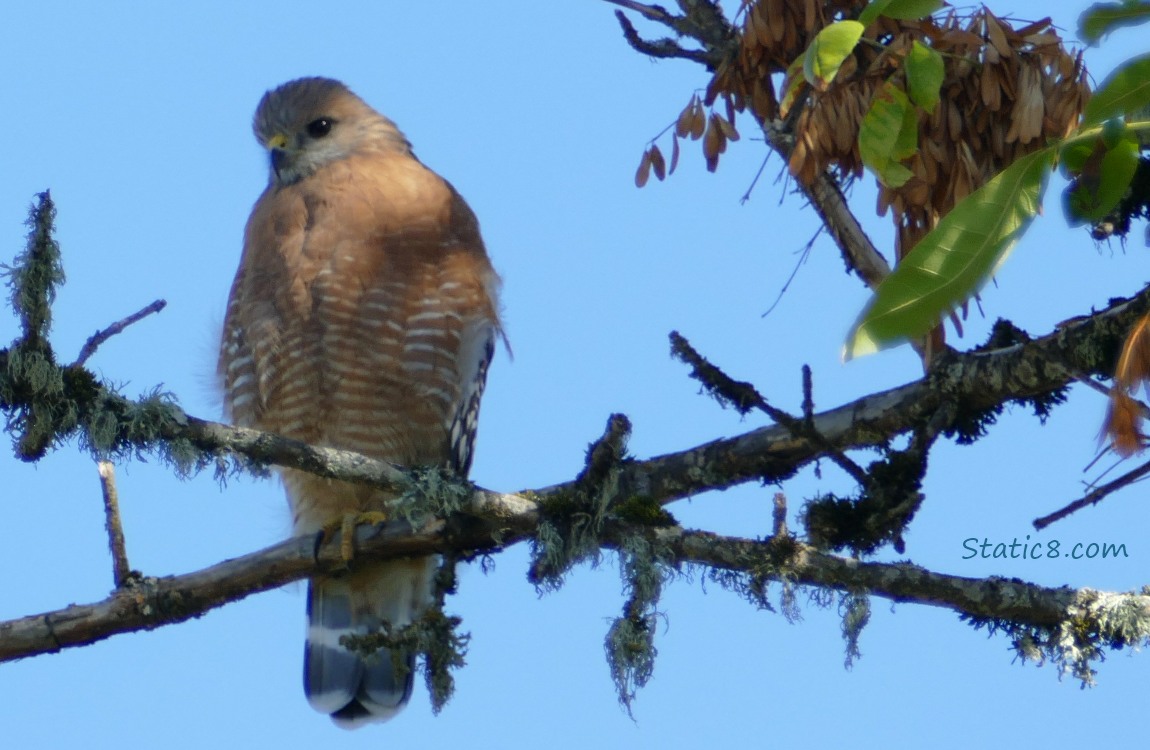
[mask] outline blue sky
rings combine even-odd
[[[677,329],[733,376],[752,381],[781,408],[798,408],[802,364],[813,367],[816,405],[824,409],[919,377],[917,358],[906,349],[841,364],[840,344],[867,295],[823,236],[779,305],[764,317],[819,222],[775,177],[781,165],[773,159],[748,204],[739,204],[765,153],[749,121],[713,176],[690,146],[671,180],[638,191],[631,181],[642,150],[707,80],[702,68],[685,62],[653,62],[626,47],[608,4],[590,1],[547,4],[508,0],[497,3],[112,3],[100,9],[75,3],[8,4],[0,12],[0,90],[7,148],[0,152],[0,258],[23,247],[26,211],[36,191],[52,188],[69,282],[59,295],[53,342],[66,359],[96,330],[162,296],[169,308],[104,345],[89,364],[132,396],[162,384],[195,416],[218,416],[212,381],[215,341],[247,214],[265,180],[265,164],[249,130],[250,115],[263,90],[300,75],[337,76],[401,125],[422,160],[449,178],[474,207],[505,286],[506,320],[516,359],[501,354],[492,369],[472,478],[485,487],[510,491],[571,479],[611,411],[632,417],[634,454],[649,457],[760,426],[708,401],[668,355],[667,332]],[[1006,640],[974,632],[950,612],[875,600],[857,664],[846,671],[837,613],[804,601],[801,623],[756,610],[698,575],[668,587],[655,678],[639,695],[634,722],[617,706],[601,642],[622,601],[615,563],[575,570],[563,591],[540,597],[525,579],[526,550],[518,547],[497,556],[494,573],[468,568],[449,609],[463,616],[473,642],[454,700],[434,718],[421,685],[405,714],[387,725],[344,734],[306,706],[300,686],[304,605],[301,585],[259,595],[189,623],[0,667],[0,727],[11,746],[303,747],[326,741],[341,746],[595,747],[721,745],[882,746],[1069,745],[1120,737],[1150,686],[1146,657],[1116,652],[1101,667],[1099,687],[1084,691],[1049,667],[1018,666]],[[1000,574],[1051,584],[1126,590],[1147,583],[1144,484],[1036,535],[1029,521],[1081,494],[1105,402],[1080,387],[1044,426],[1018,409],[974,447],[939,445],[932,457],[926,503],[907,536],[907,557],[933,569],[968,576]],[[89,459],[67,446],[34,467],[0,454],[0,620],[102,598],[112,586],[96,472]],[[236,480],[222,490],[208,475],[181,482],[155,463],[134,462],[118,468],[122,507],[131,564],[151,576],[186,572],[275,543],[289,530],[281,491],[272,481]],[[1083,232],[1066,229],[1054,184],[1046,212],[982,298],[988,319],[973,318],[961,346],[976,345],[1000,314],[1034,333],[1139,289],[1147,276],[1145,248],[1096,248]],[[751,486],[692,498],[671,508],[684,525],[749,536],[769,533],[771,488]],[[1117,561],[964,561],[964,538],[1010,539],[1027,535],[1044,540],[1125,543],[1131,557]],[[837,469],[825,465],[821,479],[808,470],[784,486],[793,510],[819,491],[850,491]],[[1029,20],[1051,13],[1071,37],[1080,4],[1014,1],[993,8]],[[1146,46],[1131,30],[1087,57],[1096,76]],[[873,217],[874,191],[859,185],[854,203],[880,247],[890,247],[889,220]],[[15,322],[0,315],[0,341],[15,336]]]

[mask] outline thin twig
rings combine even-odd
[[[113,336],[123,332],[127,327],[152,314],[157,313],[164,309],[167,303],[162,299],[158,299],[135,313],[95,333],[86,341],[74,365],[81,366],[94,354],[98,347]]]
[[[648,5],[631,0],[604,0],[605,2],[619,6],[636,12],[651,20],[669,25],[670,26],[676,18],[670,14],[663,8],[659,6]]]
[[[743,196],[740,199],[740,205],[745,204],[750,200],[752,193],[770,160],[770,154],[768,153],[763,159],[755,175]]]
[[[819,173],[811,186],[799,184],[800,188],[822,219],[825,226],[838,245],[848,269],[854,272],[873,290],[891,271],[889,264],[877,249],[848,205],[837,181],[827,173]],[[763,130],[767,143],[787,161],[794,148],[794,137],[780,120],[763,124]]]
[[[1104,385],[1086,376],[1077,376],[1074,380],[1108,397],[1110,396],[1110,389]]]
[[[672,356],[693,368],[689,376],[701,383],[711,396],[724,406],[731,406],[741,415],[745,415],[753,409],[762,409],[766,401],[750,382],[735,380],[705,358],[677,331],[672,331],[669,335]]]
[[[762,411],[791,433],[792,437],[809,439],[822,452],[862,486],[866,486],[869,480],[866,471],[837,448],[813,427],[813,418],[801,420],[770,404],[750,383],[733,379],[695,350],[687,339],[674,330],[670,335],[672,356],[692,367],[691,377],[699,381],[716,400],[725,405],[731,405],[741,414],[747,414],[752,408]]]
[[[1112,394],[1112,389],[1085,375],[1080,375],[1074,378],[1078,382],[1109,398]],[[1150,407],[1144,401],[1132,398],[1134,404],[1138,407],[1139,411],[1143,418],[1150,418]]]
[[[716,63],[711,59],[713,55],[707,51],[695,50],[688,50],[682,47],[674,40],[670,38],[665,38],[657,40],[647,40],[643,39],[630,21],[622,11],[614,11],[622,30],[626,41],[638,52],[657,58],[679,58],[692,60],[710,68]]]
[[[802,385],[803,399],[802,404],[803,420],[804,426],[808,429],[813,429],[814,406],[813,397],[813,381],[812,370],[808,364],[802,365]]]
[[[1052,513],[1037,519],[1032,523],[1037,530],[1041,530],[1052,523],[1068,516],[1081,509],[1098,503],[1108,495],[1117,490],[1126,487],[1150,473],[1150,462],[1146,462],[1133,470],[1106,484],[1098,487],[1079,499]]]
[[[99,461],[97,465],[101,483],[105,514],[105,524],[109,542],[109,548],[113,561],[114,586],[118,589],[122,588],[129,579],[131,571],[127,556],[125,541],[118,504],[118,493],[115,482],[114,464],[107,461]]]
[[[773,535],[777,538],[782,538],[788,535],[786,520],[787,512],[787,503],[785,494],[781,492],[777,492],[774,496],[773,501]]]
[[[799,254],[799,259],[788,278],[779,291],[775,301],[771,305],[760,317],[766,318],[778,305],[796,277],[800,269],[808,259],[814,244],[822,232],[825,226],[821,225],[811,237]]]

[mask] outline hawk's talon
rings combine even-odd
[[[390,519],[386,513],[379,511],[364,511],[356,513],[345,513],[339,521],[324,527],[321,531],[321,544],[330,541],[338,531],[340,538],[340,555],[344,563],[350,563],[355,554],[355,543],[354,534],[356,526],[384,524]]]

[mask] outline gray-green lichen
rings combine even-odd
[[[612,414],[604,436],[588,447],[585,467],[569,491],[553,493],[541,499],[539,504],[541,518],[532,545],[532,557],[529,578],[541,591],[552,591],[560,587],[567,571],[580,562],[588,560],[598,563],[601,537],[608,512],[619,499],[622,469],[628,459],[625,446],[631,430],[630,421],[622,414]]]
[[[27,225],[30,229],[25,250],[17,256],[11,266],[0,266],[10,288],[10,301],[20,320],[24,341],[34,344],[46,340],[51,327],[52,316],[51,305],[55,300],[57,288],[64,283],[65,277],[59,245],[54,238],[54,221],[57,211],[48,191],[37,195],[37,203],[31,209]]]
[[[445,517],[461,510],[474,492],[474,486],[442,468],[433,466],[414,469],[410,475],[411,483],[391,506],[392,514],[404,520],[414,528],[419,529],[432,519]]]
[[[1026,625],[1006,620],[966,617],[977,629],[986,628],[990,633],[1003,632],[1010,638],[1017,654],[1022,660],[1043,664],[1049,661],[1056,665],[1060,675],[1069,674],[1085,687],[1094,686],[1097,672],[1094,665],[1104,659],[1107,650],[1117,650],[1127,647],[1138,649],[1150,642],[1150,601],[1145,593],[1110,593],[1084,588],[1076,592],[1074,601],[1067,607],[1064,619],[1052,626]]]
[[[429,607],[416,621],[405,626],[394,628],[386,620],[376,632],[359,635],[345,635],[340,638],[340,643],[349,650],[371,659],[379,649],[389,649],[394,672],[401,677],[409,672],[408,654],[417,656],[422,662],[425,681],[431,700],[433,713],[438,714],[454,694],[454,671],[465,666],[470,633],[460,632],[461,617],[444,614],[445,597],[456,592],[455,559],[445,558],[441,562],[435,577],[434,605]]]
[[[707,579],[734,593],[759,609],[780,613],[792,623],[801,619],[801,612],[797,602],[792,565],[797,548],[797,543],[794,537],[788,534],[775,534],[756,543],[757,551],[766,553],[753,556],[736,555],[726,567],[713,567],[707,575]],[[775,582],[779,585],[778,608],[771,602],[772,586]]]
[[[852,667],[855,659],[860,658],[859,639],[863,630],[869,621],[871,610],[869,598],[865,592],[859,593],[848,592],[841,595],[839,609],[842,620],[841,625],[845,648],[845,665],[848,669]]]
[[[459,632],[461,617],[445,615],[440,607],[431,607],[416,622],[395,629],[385,622],[379,631],[361,635],[343,635],[339,643],[349,650],[372,659],[380,649],[389,649],[393,668],[399,677],[405,676],[409,670],[407,654],[416,654],[422,661],[425,681],[431,700],[433,712],[438,714],[454,694],[454,679],[452,671],[465,666],[470,634]]]
[[[658,610],[658,604],[664,583],[675,573],[668,563],[670,553],[657,542],[638,535],[625,537],[619,547],[620,572],[626,599],[621,616],[614,620],[604,640],[604,648],[611,676],[621,705],[631,715],[633,702],[638,690],[646,685],[653,673],[657,652],[654,642],[655,631],[661,614]]]

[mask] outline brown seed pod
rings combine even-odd
[[[650,150],[645,150],[642,157],[635,176],[635,183],[636,187],[641,188],[645,186],[649,179],[652,163]]]
[[[649,153],[651,166],[658,180],[663,181],[666,176],[666,163],[660,150],[657,145],[651,147]]]
[[[675,135],[679,137],[685,137],[691,132],[695,101],[696,97],[693,95],[689,103],[682,111],[677,119],[675,127]]]

